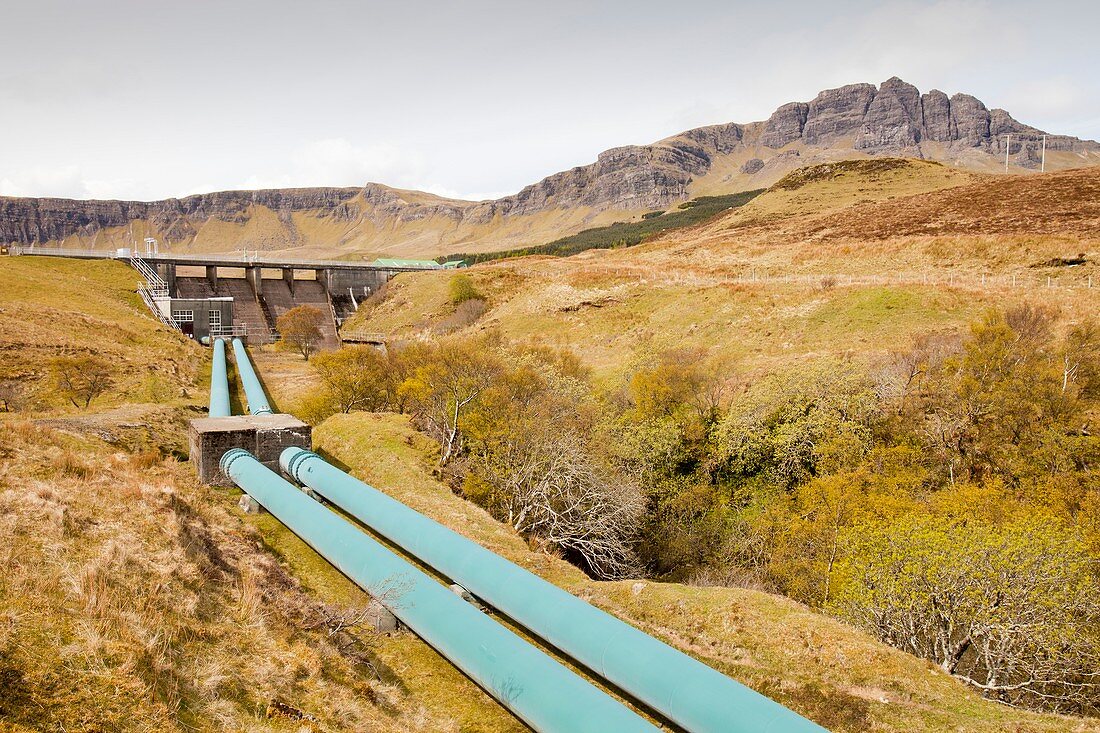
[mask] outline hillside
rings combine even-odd
[[[1100,144],[1062,135],[1050,135],[1015,120],[1004,110],[989,107],[971,95],[924,92],[894,77],[879,85],[855,84],[820,92],[812,101],[783,104],[766,121],[722,124],[690,130],[647,145],[627,145],[602,152],[595,162],[551,175],[515,194],[491,201],[462,201],[370,183],[361,188],[323,188],[220,192],[154,202],[84,201],[0,197],[0,242],[102,248],[133,247],[150,235],[171,251],[227,251],[247,249],[330,257],[437,256],[451,252],[477,253],[537,246],[584,229],[639,219],[648,212],[664,210],[688,199],[754,190],[771,185],[793,170],[817,163],[894,156],[933,160],[966,170],[997,172],[1003,169],[1006,151],[1013,173],[1035,172],[1042,163],[1042,139],[1046,135],[1046,170],[1051,171],[1100,164]]]
[[[0,258],[0,349],[3,355],[0,467],[0,730],[134,731],[233,730],[453,730],[452,711],[409,695],[398,676],[379,665],[375,640],[348,626],[360,597],[324,603],[309,591],[308,578],[294,578],[233,509],[236,497],[198,484],[186,457],[186,421],[205,410],[207,355],[199,346],[158,325],[133,293],[133,271],[121,264],[22,258]],[[86,410],[73,408],[50,384],[46,371],[52,357],[74,352],[98,352],[113,359],[113,385]],[[437,660],[428,666],[447,672]]]
[[[148,318],[132,290],[133,273],[122,264],[0,257],[0,341],[6,372],[31,397],[0,417],[7,438],[0,452],[0,683],[0,730],[270,730],[519,731],[523,727],[418,639],[407,632],[384,637],[345,625],[366,597],[267,515],[247,518],[234,507],[240,492],[201,487],[181,455],[183,425],[205,402],[206,353]],[[333,417],[317,427],[317,445],[365,479],[463,533],[838,731],[1100,731],[1092,721],[1023,712],[987,701],[928,664],[793,601],[758,591],[643,581],[594,582],[556,556],[536,548],[434,479],[431,446],[402,416],[361,413]],[[689,340],[727,350],[753,368],[804,354],[875,348],[935,323],[953,325],[1003,295],[968,289],[905,289],[888,286],[766,287],[732,283],[728,272],[669,268],[671,253],[720,222],[634,248],[561,259],[529,259],[475,268],[469,272],[493,301],[485,322],[521,339],[539,337],[573,346],[582,357],[609,375],[648,349]],[[362,316],[362,323],[395,333],[415,335],[419,322],[447,314],[447,275],[420,273],[397,278],[386,300]],[[67,405],[45,382],[44,364],[68,350],[105,353],[115,361],[115,384],[85,411]],[[278,406],[289,410],[312,380],[310,366],[290,354],[265,350],[256,360]],[[923,164],[893,168],[877,188],[853,170],[844,183],[864,200],[958,184],[954,177],[923,177]],[[819,208],[831,184],[820,180],[809,204]],[[750,203],[773,215],[767,196]]]
[[[910,336],[934,328],[958,328],[992,305],[1033,299],[1073,313],[1088,313],[1100,290],[1083,288],[1090,273],[1099,277],[1096,192],[1100,171],[1087,169],[1037,177],[982,177],[930,162],[879,160],[809,168],[781,182],[748,204],[704,225],[674,232],[628,249],[591,251],[569,258],[529,258],[481,265],[468,271],[491,305],[473,329],[497,329],[515,340],[535,339],[572,349],[595,369],[611,374],[650,354],[676,347],[700,347],[730,360],[740,371],[757,372],[801,358],[873,351],[903,345]],[[399,277],[389,285],[386,299],[361,311],[346,328],[413,338],[452,313],[447,297],[447,273],[418,273]],[[1073,258],[1084,252],[1088,263],[1078,267],[1044,266],[1060,258]]]

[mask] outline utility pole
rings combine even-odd
[[[1045,165],[1046,143],[1047,135],[1044,134],[1042,137],[1042,153],[1041,172],[1045,172]]]
[[[1006,135],[1006,142],[1005,165],[1005,172],[1008,173],[1009,167],[1009,154],[1011,139],[1011,135],[1010,133]]]

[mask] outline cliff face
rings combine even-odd
[[[824,159],[882,155],[936,159],[967,167],[990,168],[1003,161],[1007,134],[1009,162],[1019,168],[1038,168],[1043,132],[1014,120],[1005,110],[989,109],[975,97],[932,90],[926,93],[895,77],[879,85],[855,84],[821,92],[812,101],[783,104],[765,121],[744,125],[732,123],[694,129],[649,145],[631,145],[604,151],[594,163],[551,175],[511,196],[484,202],[459,201],[372,184],[359,188],[324,188],[221,192],[153,202],[83,201],[0,197],[0,241],[23,244],[56,242],[76,237],[85,245],[136,241],[120,235],[101,243],[99,233],[142,224],[142,230],[168,243],[228,249],[239,247],[286,248],[337,237],[342,245],[405,254],[430,254],[457,248],[479,249],[536,243],[609,219],[617,211],[636,212],[664,208],[698,193],[742,190],[768,185],[790,169]],[[1100,164],[1100,144],[1067,136],[1047,135],[1048,169]],[[322,223],[312,235],[306,219]],[[417,243],[402,250],[404,241]]]
[[[811,146],[842,146],[850,141],[851,148],[871,154],[927,156],[920,143],[928,141],[946,143],[957,150],[975,147],[991,155],[1003,155],[1006,135],[1012,133],[1010,155],[1020,156],[1011,163],[1026,168],[1037,167],[1035,151],[1040,149],[1043,132],[1018,122],[1002,109],[990,110],[980,101],[970,95],[957,94],[949,98],[943,91],[933,90],[922,95],[916,87],[895,77],[884,82],[877,88],[867,84],[856,84],[822,92],[808,104],[792,103],[779,108],[765,124],[761,143],[776,150],[798,140]],[[1047,135],[1047,151],[1096,152],[1097,143],[1067,136]]]

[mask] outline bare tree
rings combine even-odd
[[[24,391],[23,384],[19,379],[0,379],[0,412],[16,412],[22,409],[26,401]]]
[[[110,362],[95,356],[86,355],[82,356],[61,356],[54,359],[50,366],[50,375],[53,386],[75,406],[87,409],[93,400],[108,391],[114,383],[113,372]]]
[[[547,420],[504,442],[489,456],[481,456],[477,465],[480,476],[494,486],[493,511],[520,532],[541,537],[566,550],[579,554],[597,578],[619,578],[638,574],[639,565],[632,548],[638,533],[644,510],[643,495],[636,484],[599,467],[590,456],[589,449],[581,435]]]

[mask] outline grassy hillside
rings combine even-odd
[[[85,261],[35,257],[2,257],[0,265],[0,380],[15,380],[48,402],[51,395],[43,393],[43,380],[49,360],[60,355],[99,355],[116,363],[115,386],[96,403],[100,406],[130,402],[185,402],[194,398],[202,373],[203,349],[182,335],[160,327],[135,293],[139,275],[124,263],[109,261]]]
[[[162,250],[178,253],[230,252],[243,249],[297,258],[360,259],[372,260],[378,257],[405,257],[428,258],[459,250],[474,253],[539,245],[569,233],[641,218],[643,210],[598,210],[588,207],[550,209],[536,213],[459,222],[442,214],[397,216],[359,195],[349,200],[347,205],[365,214],[349,218],[343,211],[305,210],[288,215],[259,204],[251,204],[242,212],[240,220],[195,219],[195,234],[168,245],[168,233],[146,220],[136,220],[129,225],[105,228],[92,235],[75,234],[46,246],[109,250],[139,246],[144,237],[151,236],[162,241]],[[408,203],[447,202],[438,197],[418,192],[399,192]],[[461,208],[471,202],[456,202]]]
[[[0,730],[277,730],[522,731],[521,725],[411,633],[383,636],[341,626],[367,598],[268,515],[244,516],[234,507],[240,492],[199,487],[189,466],[178,462],[184,425],[205,403],[208,356],[200,347],[157,325],[133,294],[134,273],[123,265],[23,257],[0,259],[0,378],[18,381],[29,393],[20,411],[0,418],[0,639]],[[490,309],[469,331],[496,329],[511,338],[568,345],[606,381],[661,350],[690,344],[727,358],[741,380],[822,355],[870,357],[927,331],[958,329],[990,305],[1037,298],[1072,314],[1096,311],[1097,293],[1080,285],[1096,265],[1094,173],[1022,178],[1010,197],[984,180],[940,166],[909,162],[876,167],[855,165],[803,175],[798,185],[775,187],[735,212],[624,250],[590,251],[571,258],[522,258],[467,270]],[[1097,722],[1024,712],[988,702],[936,668],[791,600],[750,590],[632,581],[597,583],[551,553],[536,548],[434,479],[431,447],[401,416],[358,413],[330,418],[316,429],[317,446],[369,482],[472,538],[837,731],[1100,731]],[[417,339],[454,312],[445,271],[397,277],[383,299],[364,308],[350,327]],[[86,411],[67,406],[46,387],[44,364],[66,351],[108,354],[119,368],[114,386]],[[314,378],[310,365],[290,354],[263,351],[256,360],[276,405],[289,410]],[[984,219],[976,232],[959,217],[937,218],[952,201],[972,200]],[[1088,263],[1071,269],[1048,263],[1080,252]],[[877,219],[897,216],[896,230],[874,233]],[[1064,226],[1042,222],[1055,203]],[[1036,286],[1007,285],[1011,275]]]
[[[239,492],[201,487],[186,462],[186,422],[202,412],[207,390],[208,352],[152,320],[133,292],[135,274],[122,264],[21,257],[0,259],[0,349],[5,378],[24,386],[29,396],[0,415],[0,533],[0,730],[131,731],[161,730],[318,731],[355,730],[454,731],[461,721],[498,720],[498,728],[472,722],[466,730],[505,730],[512,723],[493,702],[410,634],[388,640],[353,625],[367,598],[351,587],[329,596],[324,591],[328,568],[312,555],[310,573],[295,563],[306,555],[292,545],[281,554],[266,543],[265,532],[277,541],[280,532],[260,519],[251,527],[235,507]],[[56,354],[74,350],[111,356],[117,367],[115,386],[84,411],[52,398],[42,378],[44,364]],[[454,686],[457,712],[433,697],[433,677]]]
[[[796,359],[878,353],[905,344],[911,336],[934,329],[958,329],[990,306],[1028,300],[1059,308],[1070,319],[1094,309],[1100,292],[1100,239],[1095,230],[1097,169],[1024,178],[979,178],[932,162],[878,160],[821,167],[793,175],[742,207],[700,227],[670,233],[626,250],[591,251],[564,259],[532,258],[483,264],[467,272],[491,303],[488,311],[470,330],[496,329],[516,340],[537,340],[571,348],[592,367],[609,375],[650,354],[679,346],[700,347],[727,359],[746,375],[777,368]],[[447,294],[448,273],[414,273],[393,280],[383,301],[360,311],[347,328],[389,334],[396,339],[417,338],[454,311]],[[1075,258],[1083,252],[1087,263],[1077,267],[1056,267],[1059,258]],[[882,231],[880,221],[898,219],[898,235]],[[981,219],[978,227],[962,223],[966,211]],[[1086,289],[1090,273],[1096,276],[1093,290]]]

